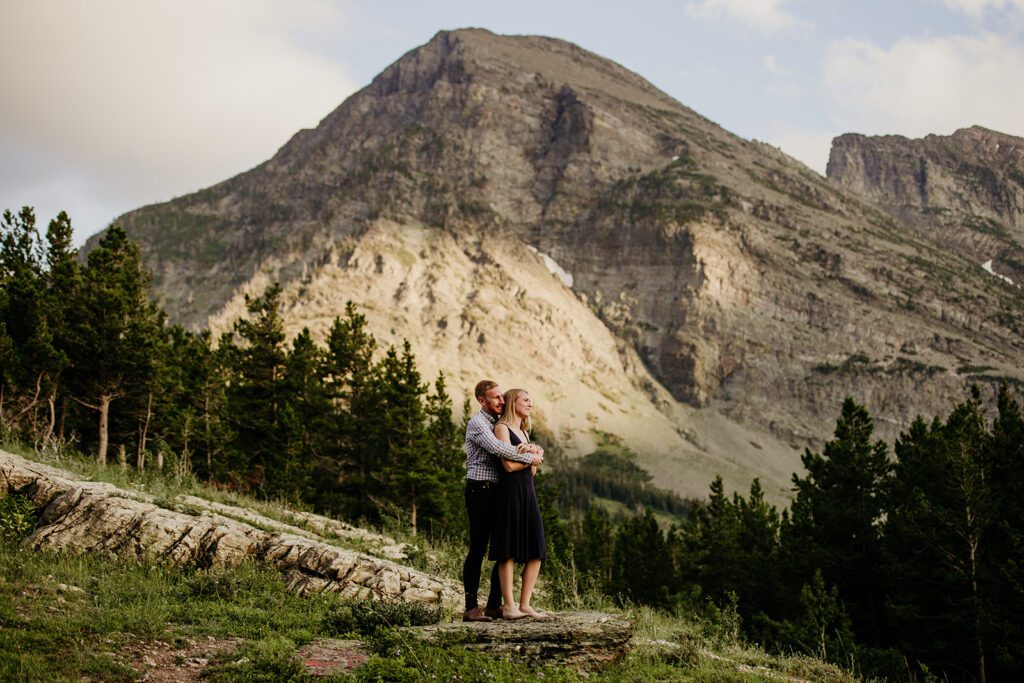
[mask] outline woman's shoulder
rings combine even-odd
[[[507,436],[509,433],[509,429],[507,424],[500,422],[496,424],[495,423],[493,431],[496,436]]]

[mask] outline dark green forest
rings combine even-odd
[[[784,511],[768,504],[756,479],[746,495],[727,492],[720,477],[711,483],[707,501],[686,501],[656,487],[625,446],[611,443],[577,461],[559,456],[558,445],[538,434],[552,465],[539,481],[550,555],[543,572],[547,595],[565,606],[594,591],[627,602],[730,619],[745,638],[773,649],[812,653],[866,676],[901,680],[997,681],[1018,679],[1024,671],[1024,420],[1018,400],[1003,385],[990,415],[978,390],[952,400],[949,415],[918,419],[892,446],[874,438],[872,418],[850,398],[841,406],[833,437],[820,452],[804,452],[804,474],[793,474],[794,502]],[[466,523],[462,500],[464,412],[456,416],[441,375],[429,386],[420,375],[408,343],[381,348],[351,302],[320,346],[306,329],[289,342],[284,333],[277,285],[247,300],[247,314],[218,340],[171,325],[150,296],[150,279],[136,246],[114,225],[83,261],[71,246],[71,221],[63,212],[42,232],[28,208],[4,215],[0,235],[0,437],[47,449],[76,449],[112,466],[161,469],[223,487],[275,498],[366,525],[398,524],[431,541],[463,537]]]

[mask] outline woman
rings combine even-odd
[[[545,619],[550,616],[531,608],[530,601],[546,551],[543,524],[533,481],[537,466],[501,459],[505,472],[497,486],[494,523],[490,544],[490,559],[498,562],[498,572],[503,596],[502,617],[506,619],[519,619],[525,617]],[[496,438],[511,444],[529,443],[528,431],[531,427],[532,400],[524,389],[511,389],[504,394],[504,409],[494,429]],[[513,594],[514,562],[524,563],[520,600],[517,608]]]

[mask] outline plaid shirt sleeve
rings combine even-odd
[[[500,440],[493,434],[493,425],[480,413],[479,413],[470,420],[468,426],[466,440],[479,448],[500,458],[512,461],[529,464],[533,462],[533,456],[529,454],[519,454],[515,446]]]

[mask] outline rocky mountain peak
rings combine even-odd
[[[876,202],[896,218],[907,223],[918,232],[978,264],[993,261],[993,267],[1019,285],[1024,284],[1024,139],[976,126],[959,130],[949,136],[930,135],[918,140],[895,136],[843,135],[834,141],[827,172],[831,180]]]
[[[658,484],[700,496],[715,473],[741,488],[758,475],[775,501],[785,497],[802,448],[826,438],[843,397],[852,393],[877,417],[884,436],[892,437],[918,414],[937,415],[969,382],[1021,377],[1024,303],[1017,292],[994,288],[991,275],[943,247],[931,232],[915,232],[863,200],[873,186],[925,208],[951,180],[929,184],[948,163],[912,155],[913,141],[839,138],[827,181],[773,147],[739,138],[660,92],[640,76],[566,41],[534,36],[500,36],[478,28],[444,32],[406,54],[327,116],[316,129],[298,132],[274,157],[259,167],[189,196],[128,213],[118,220],[139,243],[154,274],[157,293],[174,320],[220,333],[244,312],[244,296],[280,280],[291,334],[306,326],[319,338],[351,299],[384,344],[409,339],[428,377],[444,369],[458,401],[484,375],[532,390],[543,429],[572,455],[612,442],[637,450]],[[944,157],[981,167],[961,143],[946,141]]]

